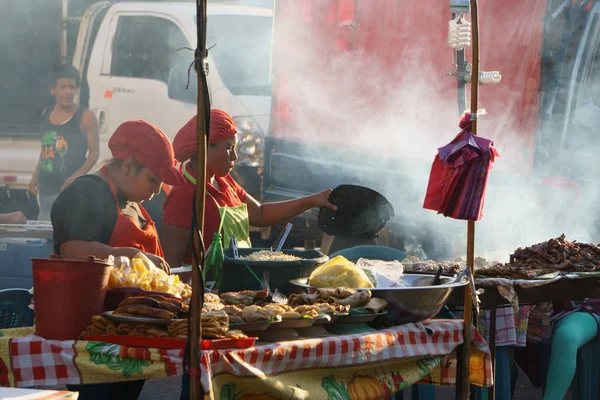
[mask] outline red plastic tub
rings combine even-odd
[[[76,340],[90,323],[92,316],[102,314],[109,277],[112,265],[106,262],[91,257],[86,260],[61,259],[53,256],[52,258],[32,258],[36,335],[52,340]]]

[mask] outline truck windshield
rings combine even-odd
[[[215,66],[226,87],[235,95],[244,95],[267,96],[271,95],[271,86],[269,74],[272,32],[272,18],[265,16],[227,15],[211,15],[208,20],[206,45],[214,60]]]

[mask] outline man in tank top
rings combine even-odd
[[[33,174],[29,189],[32,194],[39,194],[40,208],[38,220],[49,221],[52,205],[62,190],[79,177],[86,174],[97,162],[99,154],[99,140],[98,125],[95,115],[89,110],[75,102],[76,95],[79,89],[80,79],[78,71],[70,65],[61,65],[54,71],[52,84],[50,90],[56,101],[54,106],[43,111],[40,130],[42,145],[39,161]]]

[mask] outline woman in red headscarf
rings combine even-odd
[[[336,208],[328,200],[331,188],[313,195],[286,201],[261,204],[236,183],[230,174],[237,159],[236,146],[237,141],[235,120],[224,111],[213,109],[211,115],[207,161],[206,196],[203,240],[207,248],[211,245],[214,233],[222,233],[224,247],[229,247],[231,238],[235,238],[239,247],[251,247],[249,232],[249,225],[260,227],[269,226],[289,220],[309,209],[319,207]],[[193,215],[193,202],[196,180],[196,154],[197,148],[195,116],[177,133],[173,143],[176,159],[183,164],[184,175],[187,180],[186,184],[173,188],[164,205],[163,228],[163,245],[167,262],[173,267],[191,263],[191,230]]]
[[[142,251],[157,266],[169,272],[153,221],[140,203],[151,198],[160,192],[162,182],[171,185],[183,183],[183,177],[177,169],[172,146],[169,140],[161,130],[146,121],[130,121],[122,124],[114,133],[108,144],[114,159],[95,174],[79,177],[61,193],[52,207],[51,216],[56,253],[67,257],[82,257],[95,256],[103,259],[110,255],[132,257]],[[116,383],[69,386],[71,390],[79,391],[79,399],[137,399],[143,387],[144,380]]]
[[[56,254],[72,255],[84,257],[91,255],[104,258],[110,255],[133,257],[142,250],[158,267],[168,271],[170,266],[164,261],[164,254],[153,221],[140,203],[151,198],[160,192],[162,181],[172,186],[184,182],[183,175],[177,170],[172,146],[169,140],[161,130],[146,121],[130,121],[122,124],[111,137],[109,144],[114,159],[95,174],[87,175],[77,179],[63,191],[54,204],[51,213]]]

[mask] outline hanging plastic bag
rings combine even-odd
[[[374,286],[369,279],[365,272],[353,263],[342,256],[337,256],[315,269],[309,278],[309,284],[313,286],[322,287],[337,287],[360,288],[373,288]]]
[[[203,272],[204,282],[215,281],[215,287],[219,288],[222,280],[224,254],[221,234],[217,232],[213,236],[213,241],[208,251],[205,259]]]
[[[379,288],[388,287],[409,287],[410,285],[404,281],[402,277],[404,273],[404,267],[400,261],[395,260],[391,261],[375,260],[360,258],[357,262],[356,266],[365,271],[369,275],[373,276],[376,284],[375,286]]]

